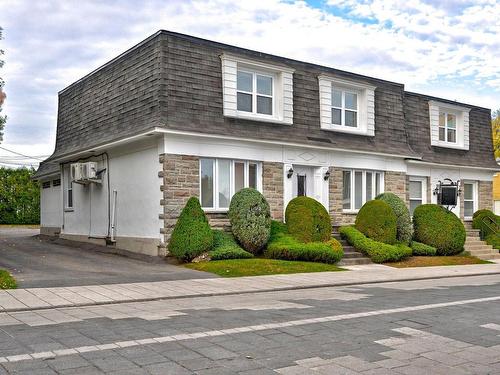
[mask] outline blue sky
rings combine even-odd
[[[56,1],[2,0],[0,4],[0,26],[4,28],[4,40],[0,42],[0,48],[5,50],[5,65],[0,74],[6,82],[7,99],[3,111],[9,117],[2,146],[28,155],[49,155],[54,149],[58,91],[161,28],[176,31],[262,51],[403,83],[407,90],[425,93],[496,109],[500,107],[500,2],[495,0],[402,0],[338,0],[286,1],[270,0],[234,1],[209,0],[205,1],[175,0]],[[0,158],[7,153],[0,149]]]

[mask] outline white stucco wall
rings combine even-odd
[[[160,190],[161,180],[157,175],[160,169],[158,144],[156,140],[148,140],[108,151],[109,159],[109,166],[106,160],[106,156],[100,156],[84,161],[94,161],[98,163],[98,169],[107,169],[102,175],[102,183],[85,185],[73,183],[73,209],[64,209],[64,226],[62,231],[63,235],[75,235],[99,238],[103,238],[110,234],[111,213],[113,206],[113,190],[117,190],[116,211],[116,237],[124,237],[159,240],[161,223],[159,215],[161,209],[160,202],[162,195]],[[108,189],[108,176],[109,178],[109,192]]]
[[[52,182],[50,188],[41,189],[40,213],[41,227],[61,227],[62,223],[61,193],[61,186],[52,187]]]

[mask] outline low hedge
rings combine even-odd
[[[412,255],[412,249],[403,244],[399,244],[392,245],[376,241],[367,237],[353,226],[342,226],[339,230],[341,235],[354,247],[368,256],[375,263],[380,263],[400,261],[401,260]]]
[[[382,200],[372,200],[365,203],[358,212],[355,222],[355,227],[366,236],[376,241],[388,244],[394,244],[397,240],[397,217],[390,205]]]
[[[331,239],[326,242],[316,242],[302,243],[287,233],[286,226],[281,223],[273,221],[270,240],[264,254],[265,257],[273,259],[309,261],[327,263],[337,263],[343,256],[343,251],[342,246],[336,239]]]
[[[495,234],[491,234],[485,238],[485,240],[489,245],[493,246],[494,249],[499,250],[500,250],[500,235]]]
[[[453,213],[447,210],[443,207],[435,204],[424,204],[419,206],[415,209],[413,217],[414,231],[414,239],[419,242],[429,245],[437,249],[437,255],[455,255],[463,251],[466,237],[465,227],[459,218]]]
[[[211,260],[243,259],[253,258],[253,254],[250,253],[241,248],[230,233],[225,232],[221,230],[213,230],[214,244],[214,248],[209,253]]]
[[[500,226],[500,217],[495,214],[490,210],[483,209],[475,212],[473,216],[473,220],[472,227],[475,229],[479,229],[481,238],[485,239],[490,236],[495,235],[495,228]]]
[[[412,254],[414,256],[435,256],[437,252],[437,248],[415,241],[414,240],[411,244]]]

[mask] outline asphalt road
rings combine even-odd
[[[152,262],[134,259],[114,254],[100,252],[91,246],[83,247],[72,246],[71,244],[59,244],[37,238],[38,230],[29,229],[0,227],[0,268],[9,270],[15,277],[20,287],[27,288],[109,284],[152,281],[179,280],[197,278],[208,278],[216,277],[212,274],[191,270],[181,267],[168,264],[159,260]]]
[[[500,374],[500,279],[498,275],[301,290],[146,302],[12,313],[0,316],[0,363],[0,373],[59,374],[286,374]]]

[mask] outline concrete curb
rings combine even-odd
[[[89,303],[85,303],[63,304],[55,306],[33,307],[6,309],[0,309],[1,313],[21,312],[47,310],[76,307],[74,308],[117,304],[155,301],[194,298],[235,295],[262,293],[297,290],[302,290],[342,286],[367,285],[387,283],[426,280],[441,279],[461,277],[471,277],[495,275],[500,275],[500,272],[484,272],[461,274],[429,276],[403,277],[391,279],[355,282],[351,281],[345,281],[322,283],[312,285],[280,287],[257,290],[246,290],[234,292],[207,293],[203,294],[189,294],[178,296],[170,296],[134,299],[128,299]]]

